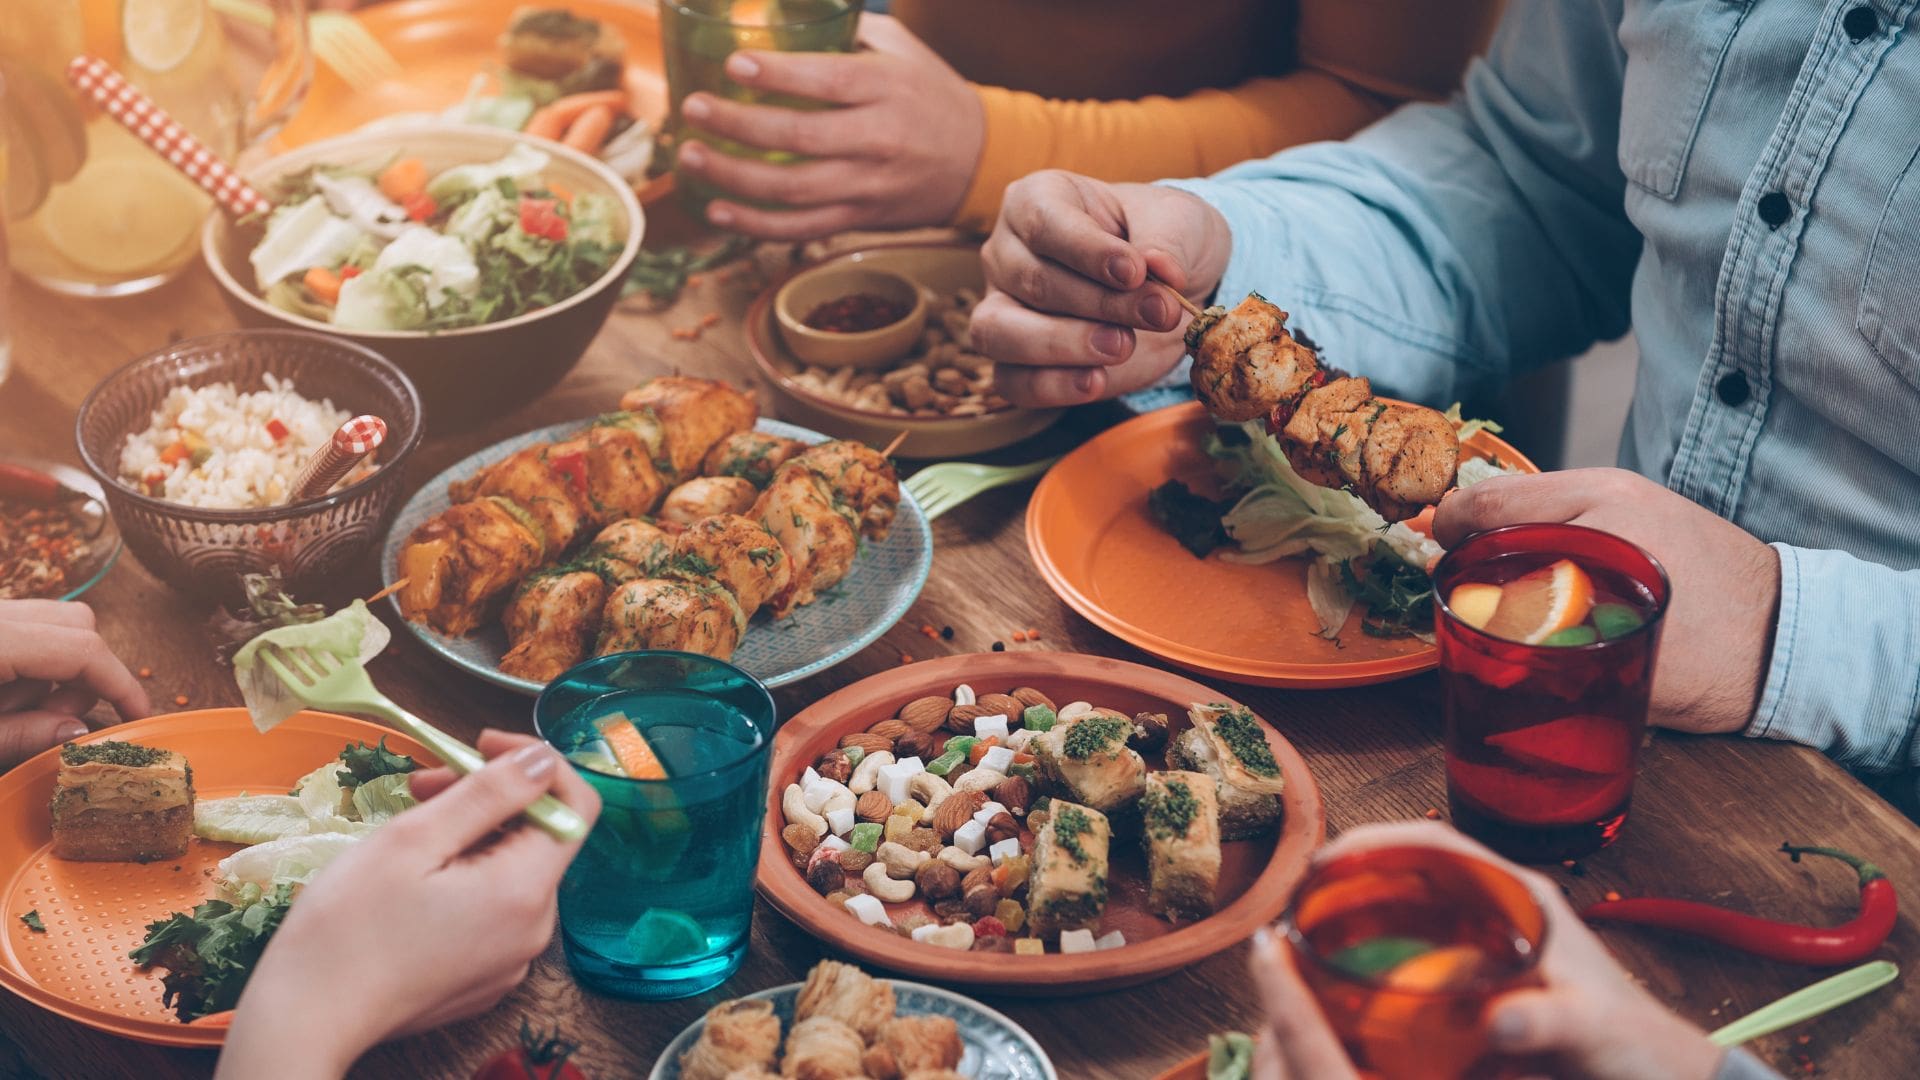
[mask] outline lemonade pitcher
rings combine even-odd
[[[14,269],[43,286],[76,295],[109,296],[145,291],[169,280],[195,256],[199,227],[213,203],[196,185],[66,83],[66,66],[76,55],[93,55],[118,70],[209,148],[230,162],[277,130],[298,105],[311,78],[312,62],[306,26],[307,0],[6,0],[8,16],[0,22],[0,175],[5,177],[0,196]]]

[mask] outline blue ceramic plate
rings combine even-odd
[[[972,1080],[1058,1080],[1053,1065],[1033,1037],[1007,1016],[954,992],[919,983],[893,980],[897,1016],[942,1015],[954,1018],[966,1052],[956,1071]],[[703,1018],[689,1025],[668,1046],[650,1072],[648,1080],[681,1080],[680,1057],[697,1041],[704,1026]],[[746,998],[771,1000],[785,1030],[792,1024],[795,1003],[802,984],[792,983],[752,994]]]
[[[904,491],[892,530],[885,542],[865,542],[847,578],[819,599],[776,623],[763,615],[755,617],[730,661],[772,688],[789,684],[834,666],[875,641],[904,615],[924,586],[932,563],[932,536],[927,521],[910,494]],[[382,558],[383,584],[393,583],[401,545],[416,527],[448,508],[448,486],[492,463],[533,444],[565,439],[591,421],[573,421],[535,430],[497,443],[464,459],[427,482],[402,508],[387,535]],[[426,647],[454,665],[489,682],[532,696],[542,690],[542,684],[502,673],[496,665],[508,648],[504,630],[495,622],[464,638],[443,636],[420,623],[403,623]],[[812,443],[828,441],[825,434],[763,418],[756,427],[761,431]]]
[[[82,518],[82,527],[98,526],[98,533],[88,538],[88,555],[68,571],[68,588],[60,595],[49,599],[74,600],[97,584],[115,564],[124,547],[120,532],[107,510],[101,485],[84,471],[59,463],[9,454],[0,454],[0,462],[25,468],[51,476],[67,487],[75,489],[93,497],[91,502],[73,504],[75,512]]]

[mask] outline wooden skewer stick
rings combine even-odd
[[[904,442],[908,436],[909,432],[904,429],[894,438],[882,452],[883,459],[892,457],[895,452]]]
[[[366,603],[371,605],[393,594],[406,587],[410,582],[410,577],[402,577],[366,599]]]
[[[1178,291],[1157,276],[1149,272],[1148,279],[1163,285],[1174,297],[1179,304],[1192,316],[1196,318],[1200,317],[1203,312],[1202,308]]]

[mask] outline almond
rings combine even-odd
[[[890,743],[913,730],[904,721],[897,719],[886,719],[869,728],[867,734],[887,739]]]
[[[955,733],[971,735],[974,731],[974,720],[983,716],[992,715],[995,711],[978,704],[950,706],[946,716],[946,727]]]
[[[983,710],[979,715],[1004,715],[1008,717],[1010,726],[1018,726],[1018,721],[1024,711],[1025,706],[1018,699],[1006,694],[991,694],[982,696],[978,699],[977,707]]]
[[[893,752],[897,758],[920,757],[927,760],[937,756],[934,751],[934,736],[928,733],[917,731],[910,731],[895,740]]]
[[[1010,696],[1021,703],[1023,707],[1043,706],[1057,712],[1056,704],[1046,695],[1033,687],[1021,687],[1013,690]]]
[[[954,704],[944,696],[930,696],[917,699],[900,710],[898,720],[914,731],[929,733],[937,730],[947,721],[948,713]]]
[[[1010,776],[994,787],[991,792],[992,801],[996,801],[1007,807],[1010,812],[1017,816],[1024,816],[1031,799],[1031,788],[1029,783],[1024,777]]]
[[[841,749],[857,746],[869,754],[884,751],[891,751],[892,743],[890,739],[868,733],[854,733],[842,737],[838,742]]]
[[[873,823],[883,823],[892,811],[893,805],[884,793],[874,789],[858,797],[855,807],[857,821]]]
[[[997,843],[1008,839],[1017,838],[1020,834],[1020,826],[1010,813],[1000,812],[990,819],[986,826],[986,835],[989,843]]]
[[[942,840],[950,840],[958,829],[966,825],[978,811],[984,807],[987,801],[986,793],[978,791],[957,792],[943,800],[934,811],[932,824],[934,830]]]

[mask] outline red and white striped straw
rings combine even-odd
[[[322,448],[302,468],[291,488],[290,502],[298,502],[323,496],[369,454],[373,453],[383,444],[387,431],[384,421],[372,415],[362,415],[345,422]]]
[[[236,216],[271,210],[269,201],[187,131],[155,103],[102,60],[81,55],[70,62],[66,74],[71,83]]]

